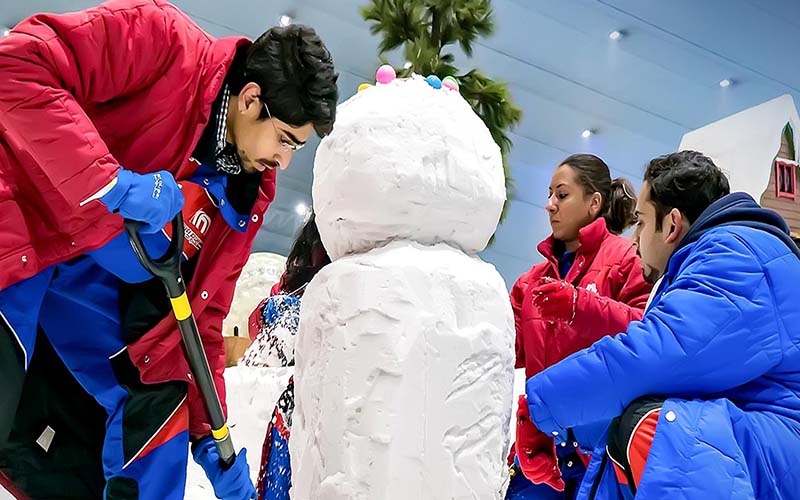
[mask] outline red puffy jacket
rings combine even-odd
[[[588,347],[603,336],[625,331],[629,322],[641,319],[652,286],[644,281],[639,258],[630,240],[610,234],[602,217],[579,230],[580,245],[572,266],[564,279],[580,289],[575,317],[571,324],[564,322],[549,322],[542,320],[538,310],[532,302],[531,287],[537,286],[540,279],[546,277],[561,279],[558,269],[558,261],[554,253],[554,237],[550,237],[539,244],[538,250],[546,259],[521,276],[512,288],[511,299],[517,335],[516,340],[517,368],[525,367],[527,379],[581,349]]]
[[[135,172],[144,173],[167,169],[180,181],[190,178],[195,167],[187,161],[209,120],[212,103],[219,92],[237,47],[250,42],[243,38],[213,39],[177,8],[160,0],[113,0],[91,9],[62,15],[40,14],[18,24],[9,36],[0,39],[0,253],[0,289],[34,275],[44,269],[100,247],[121,232],[121,217],[109,213],[100,201],[80,204],[113,180],[121,164]],[[218,213],[205,242],[188,293],[222,400],[225,394],[223,375],[225,357],[221,326],[231,303],[236,280],[249,255],[250,249],[275,190],[275,171],[266,172],[245,234],[232,230]],[[208,435],[207,415],[191,379],[174,318],[168,317],[128,349],[146,384],[182,379],[190,382],[191,435]]]

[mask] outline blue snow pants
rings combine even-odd
[[[107,414],[105,429],[96,430],[105,434],[101,460],[106,483],[103,498],[107,500],[136,500],[141,499],[178,500],[184,497],[189,442],[186,385],[182,382],[148,385],[141,383],[138,372],[128,355],[120,323],[119,300],[119,280],[88,257],[80,257],[71,261],[51,267],[32,277],[0,291],[0,335],[5,335],[7,345],[15,346],[19,355],[19,369],[27,371],[32,359],[37,332],[43,332],[58,355],[83,389],[99,403]],[[59,437],[56,428],[48,438],[55,447]]]

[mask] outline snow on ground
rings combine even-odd
[[[232,439],[237,452],[242,448],[247,448],[247,458],[254,484],[258,475],[262,450],[266,429],[278,398],[284,390],[293,371],[293,367],[277,368],[235,366],[225,370],[229,423]],[[202,469],[195,463],[190,453],[186,492],[186,500],[215,500],[213,490]]]

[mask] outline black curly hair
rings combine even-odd
[[[691,225],[710,204],[731,193],[728,179],[710,158],[697,151],[685,150],[654,158],[650,161],[646,169],[644,180],[649,184],[650,198],[656,209],[656,230],[662,230],[662,220],[670,210],[677,207]]]
[[[266,102],[271,115],[290,125],[297,126],[312,123],[317,134],[322,137],[331,132],[335,118],[338,93],[337,83],[338,75],[335,70],[331,55],[313,28],[293,24],[285,27],[274,27],[264,33],[250,45],[246,54],[241,75],[232,82],[231,90],[236,96],[247,83],[254,82],[261,87],[261,99]],[[268,119],[267,110],[262,107],[260,119]]]

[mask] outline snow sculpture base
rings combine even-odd
[[[364,254],[343,257],[322,269],[306,290],[297,341],[296,406],[290,448],[292,463],[292,500],[370,500],[499,499],[507,472],[505,464],[512,397],[514,354],[514,322],[504,283],[494,267],[443,244],[431,247],[408,242],[395,242]]]

